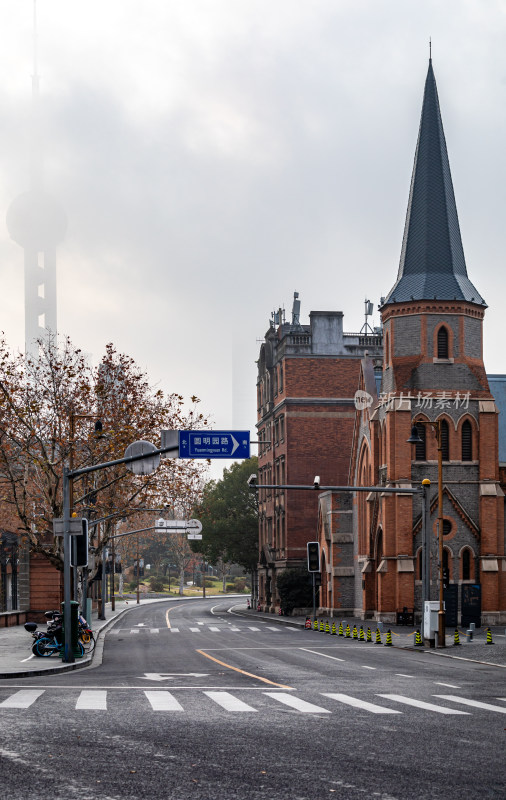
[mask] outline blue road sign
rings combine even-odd
[[[179,431],[179,458],[206,458],[213,459],[217,458],[230,459],[246,459],[250,457],[250,431],[216,431],[198,430],[196,431]]]

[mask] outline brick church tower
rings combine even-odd
[[[431,598],[437,599],[438,556],[436,538],[438,472],[435,427],[426,423],[439,420],[443,458],[443,544],[447,625],[456,624],[474,608],[483,623],[496,624],[505,620],[506,596],[506,563],[504,557],[504,496],[499,483],[498,434],[498,412],[488,384],[483,361],[482,332],[486,303],[468,278],[433,68],[430,60],[425,86],[423,104],[397,281],[382,304],[384,354],[382,392],[369,409],[358,411],[351,480],[362,485],[418,486],[425,477],[431,480],[431,522],[432,536]],[[404,495],[358,496],[355,505],[355,611],[393,623],[404,606],[421,612],[421,499]],[[361,388],[370,385],[371,362],[363,358]],[[416,447],[407,443],[412,425],[417,423],[421,441]]]

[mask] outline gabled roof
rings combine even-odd
[[[459,300],[486,306],[485,302],[468,278],[462,243],[436,84],[432,64],[430,59],[425,86],[420,126],[414,164],[398,275],[396,283],[386,299],[384,305],[395,303],[423,300]]]

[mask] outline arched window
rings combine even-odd
[[[472,428],[471,424],[468,419],[463,422],[462,429],[461,437],[462,443],[462,461],[472,461]]]
[[[437,333],[437,357],[440,359],[448,359],[449,355],[449,339],[447,327],[441,326]]]
[[[471,552],[469,549],[465,549],[462,554],[462,580],[471,580]]]
[[[418,461],[426,461],[426,426],[419,422],[415,424],[418,432],[421,442],[415,445],[415,459]]]
[[[445,548],[443,551],[443,576],[444,584],[447,585],[450,581],[449,553],[449,551]]]
[[[442,420],[440,430],[441,435],[441,439],[442,457],[443,461],[450,461],[449,442],[449,428],[447,420]]]
[[[386,361],[386,365],[387,367],[390,363],[391,358],[390,357],[390,343],[389,332],[386,333],[385,342],[385,349]]]
[[[448,536],[452,531],[452,524],[449,520],[445,519],[443,521],[443,536]]]

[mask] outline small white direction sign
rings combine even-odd
[[[202,540],[202,534],[198,533],[188,533],[187,535],[187,539],[190,540]]]
[[[144,676],[140,676],[141,679],[152,680],[157,681],[172,680],[176,677],[208,677],[208,674],[204,673],[145,673]]]

